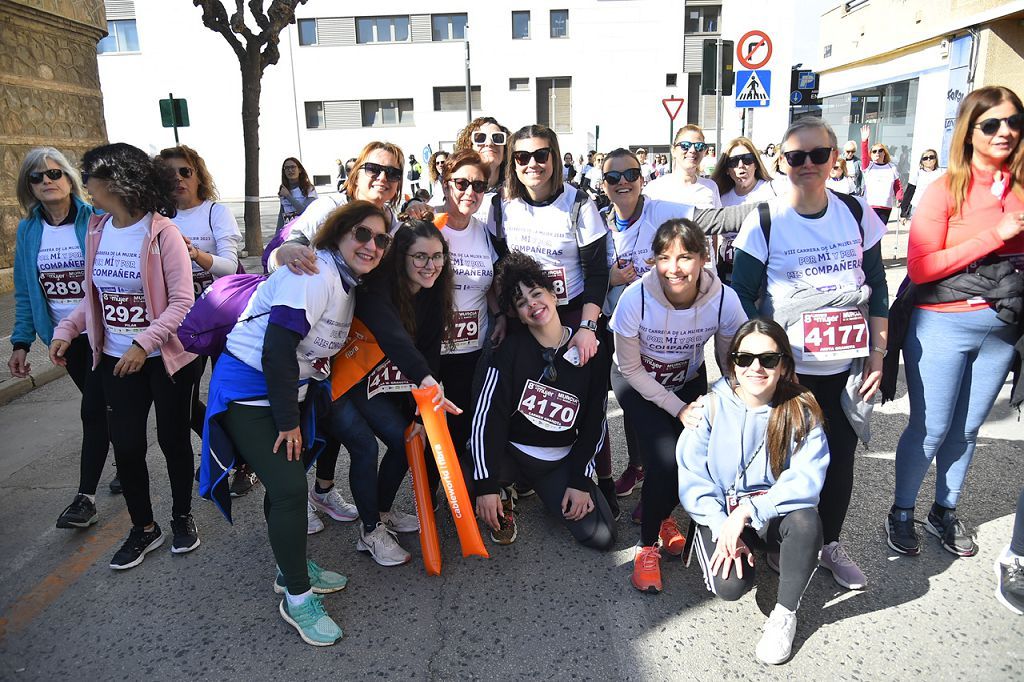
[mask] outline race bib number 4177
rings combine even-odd
[[[869,339],[868,326],[863,314],[857,310],[838,310],[806,313],[802,314],[803,332],[803,356],[805,360],[836,360],[867,356],[869,352],[868,343]]]

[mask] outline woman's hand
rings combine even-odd
[[[182,233],[182,237],[186,245],[189,257],[193,262],[196,260],[196,257],[199,250],[192,243],[191,239]]]
[[[637,279],[637,275],[633,263],[629,262],[625,266],[615,265],[610,269],[609,278],[609,285],[613,287],[631,283]]]
[[[280,432],[274,444],[273,451],[276,454],[283,443],[286,447],[285,453],[288,461],[295,461],[301,459],[302,447],[302,437],[300,427],[289,430]]]
[[[704,396],[702,395],[684,407],[677,416],[684,427],[693,430],[699,427],[703,414],[704,400]]]
[[[868,141],[870,136],[870,126],[866,124],[862,125],[860,130],[861,132],[861,141]]]
[[[582,519],[594,509],[594,503],[589,493],[569,487],[566,490],[561,503],[561,507],[564,518],[570,521],[577,521]]]
[[[291,195],[288,189],[287,190],[282,184],[279,188],[278,196],[283,199],[290,198]]]
[[[54,339],[49,348],[49,357],[52,363],[57,366],[66,367],[66,362],[65,355],[66,351],[70,345],[70,343],[64,340]]]
[[[8,362],[8,366],[12,376],[18,378],[23,378],[29,376],[31,370],[31,366],[27,359],[27,351],[23,349],[14,349]]]
[[[406,439],[405,443],[410,443],[418,437],[422,437],[425,443],[426,441],[425,431],[422,423],[414,422],[410,432]]]
[[[506,336],[508,319],[506,315],[498,313],[495,318],[492,332],[490,338],[493,349],[494,348],[498,347],[502,342]]]
[[[438,389],[432,398],[433,408],[435,412],[442,409],[451,414],[462,414],[463,410],[446,398],[444,394],[443,386],[439,383],[432,376],[428,375],[421,383],[418,388],[423,389],[437,386]]]
[[[598,341],[595,333],[589,329],[579,328],[566,348],[577,348],[580,358],[579,366],[582,367],[596,354],[598,347]]]
[[[147,352],[133,342],[127,351],[120,358],[113,369],[113,376],[122,378],[140,371],[146,359]]]
[[[723,545],[722,537],[720,537],[714,553],[711,558],[711,567],[712,575],[718,575],[721,568],[721,579],[727,580],[733,567],[735,568],[737,578],[742,579],[744,558],[749,566],[754,567],[754,557],[747,546],[741,540],[737,540],[737,548],[734,554],[730,555]]]
[[[286,265],[291,272],[300,275],[304,274],[311,275],[319,273],[316,256],[312,248],[295,243],[285,243],[277,249],[276,254],[278,265]]]
[[[858,393],[866,403],[871,400],[880,386],[884,359],[882,354],[872,350],[866,359],[865,366],[862,377],[862,385]]]
[[[500,529],[500,523],[499,518],[504,518],[503,506],[499,494],[488,494],[478,496],[476,502],[476,512],[478,517],[488,526],[496,531]]]
[[[417,219],[421,219],[426,215],[432,211],[429,206],[423,202],[418,200],[411,200],[406,206],[404,211],[410,218]]]
[[[1006,213],[996,227],[998,236],[1005,242],[1014,238],[1024,230],[1024,212]]]

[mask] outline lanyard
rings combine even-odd
[[[743,454],[745,450],[743,446],[743,429],[741,425],[740,442],[740,451],[741,455],[734,483],[730,488],[727,493],[730,498],[735,498],[737,489],[740,483],[740,479],[742,478],[749,467],[758,456],[765,445],[767,437],[767,427],[764,436],[749,461],[744,463],[743,458]]]

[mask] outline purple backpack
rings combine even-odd
[[[268,243],[264,249],[261,260],[265,274],[269,274],[268,261],[270,254],[284,243],[290,236],[292,227],[298,218],[298,216],[282,226]]]
[[[260,283],[266,280],[266,276],[259,274],[236,274],[218,278],[196,301],[183,320],[177,331],[177,335],[186,351],[203,356],[217,356],[224,350],[227,335],[238,321],[246,322],[267,314],[252,315],[245,318],[241,316]]]

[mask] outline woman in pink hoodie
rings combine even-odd
[[[182,235],[169,218],[175,215],[172,171],[129,144],[119,143],[93,148],[82,157],[82,178],[95,206],[107,214],[94,216],[87,231],[84,297],[78,307],[56,327],[50,349],[51,361],[62,366],[71,340],[86,332],[93,352],[93,364],[103,380],[116,462],[133,528],[109,565],[114,569],[128,569],[141,563],[146,554],[162,544],[165,538],[153,517],[146,460],[149,406],[156,405],[158,440],[166,459],[172,497],[172,553],[186,553],[198,547],[199,539],[191,511],[193,459],[190,436],[191,389],[197,365],[195,355],[185,352],[174,333],[194,301],[190,258]]]

